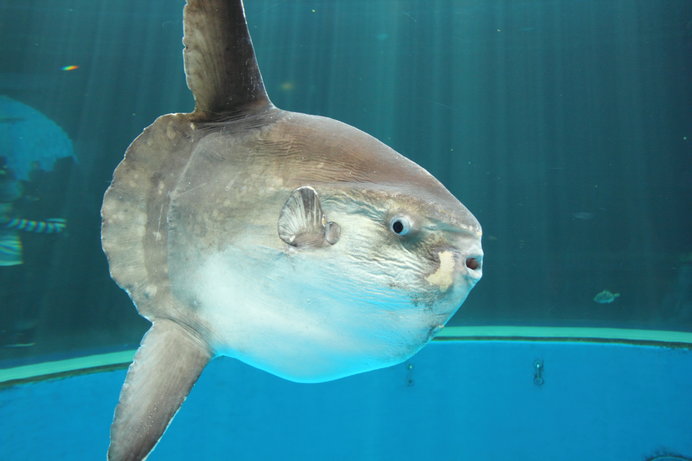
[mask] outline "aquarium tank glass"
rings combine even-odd
[[[456,326],[575,327],[692,332],[692,83],[692,5],[688,0],[640,1],[412,1],[257,1],[248,1],[245,9],[269,96],[279,108],[332,117],[367,131],[432,172],[474,213],[484,227],[484,277],[450,324]],[[162,113],[191,111],[193,103],[182,69],[182,1],[5,1],[0,2],[1,63],[0,82],[0,149],[5,177],[2,223],[14,218],[26,220],[24,229],[2,230],[0,288],[3,343],[0,359],[30,358],[52,353],[136,345],[148,324],[137,315],[127,296],[112,282],[100,244],[100,203],[114,169],[131,140]]]

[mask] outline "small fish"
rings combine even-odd
[[[608,304],[613,302],[616,298],[621,295],[618,293],[614,293],[607,290],[603,290],[594,296],[593,301],[600,304]]]
[[[574,219],[586,221],[594,219],[595,216],[594,213],[586,211],[578,211],[571,214]]]
[[[64,66],[60,69],[63,71],[71,71],[75,70],[79,68],[79,66],[75,65],[66,65],[68,66]]]

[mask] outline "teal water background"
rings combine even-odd
[[[692,3],[688,0],[492,0],[397,1],[389,0],[247,0],[246,10],[260,65],[272,102],[284,109],[329,116],[365,130],[431,171],[477,216],[484,228],[485,276],[451,323],[458,325],[596,326],[692,331]],[[185,84],[182,63],[182,1],[0,0],[0,93],[36,108],[60,125],[73,141],[78,163],[47,178],[33,212],[46,218],[48,213],[69,219],[69,234],[58,238],[24,237],[26,285],[1,289],[26,298],[38,321],[34,348],[0,350],[0,359],[90,348],[137,345],[147,323],[138,317],[126,295],[110,280],[99,242],[99,209],[102,195],[129,142],[161,113],[190,111],[194,104]],[[610,304],[597,304],[592,298],[604,289],[621,294]]]

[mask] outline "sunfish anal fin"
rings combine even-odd
[[[340,236],[340,228],[337,223],[329,222],[323,212],[319,198],[315,190],[310,187],[300,187],[292,192],[281,210],[278,222],[278,230],[279,236],[285,243],[297,247],[318,247],[335,244]]]
[[[129,368],[111,428],[111,441],[108,453],[108,461],[132,461],[144,459],[155,446],[204,368],[211,358],[211,353],[208,347],[179,325],[169,320],[157,320],[145,335],[132,363]]]

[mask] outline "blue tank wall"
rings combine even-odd
[[[325,384],[311,385],[289,383],[229,359],[214,360],[204,373],[150,460],[430,460],[478,460],[643,461],[654,454],[675,453],[692,457],[689,417],[692,406],[692,350],[605,344],[533,342],[453,341],[433,343],[406,364]],[[66,459],[101,459],[105,456],[110,420],[124,375],[123,370],[13,387],[0,392],[0,460]],[[543,361],[542,386],[535,383],[535,361]]]
[[[491,325],[599,327],[692,331],[692,216],[689,212],[692,180],[690,156],[692,83],[692,2],[688,0],[491,0],[303,0],[246,0],[247,14],[263,77],[271,97],[279,108],[333,117],[369,132],[429,170],[469,207],[484,227],[484,277],[452,322],[456,325]],[[30,348],[0,348],[0,360],[137,343],[148,326],[110,277],[99,239],[99,212],[102,196],[128,144],[160,114],[192,110],[192,96],[186,88],[182,62],[182,0],[0,0],[0,94],[29,105],[60,126],[72,140],[79,163],[43,176],[18,218],[67,218],[67,232],[50,239],[43,235],[22,234],[25,264],[8,277],[0,273],[0,307],[12,303],[16,309],[0,309],[0,332],[16,323],[35,324],[35,345]],[[0,112],[0,135],[10,136],[1,146],[11,146],[21,135],[12,129],[20,115]],[[593,302],[602,289],[621,294],[610,304]]]

